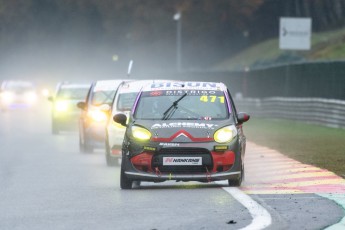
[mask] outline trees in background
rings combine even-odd
[[[145,64],[157,62],[165,68],[171,65],[175,55],[176,23],[173,19],[173,15],[178,11],[182,12],[183,62],[184,67],[199,68],[210,66],[224,58],[232,55],[250,44],[278,35],[278,19],[282,16],[313,17],[313,30],[319,31],[338,27],[344,25],[345,0],[339,0],[228,0],[170,0],[162,1],[140,0],[7,0],[0,0],[0,48],[3,56],[13,52],[13,48],[34,50],[46,44],[58,50],[57,56],[70,55],[73,50],[83,56],[88,52],[110,55],[117,53],[122,57],[139,59]]]

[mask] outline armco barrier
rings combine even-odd
[[[293,98],[275,97],[259,99],[247,98],[234,100],[239,111],[247,112],[253,117],[278,118],[302,121],[304,122],[321,125],[338,128],[345,128],[345,101],[339,100],[316,98]]]

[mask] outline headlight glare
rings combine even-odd
[[[139,140],[145,141],[150,139],[151,138],[151,134],[150,131],[144,128],[137,126],[132,126],[132,133],[133,137]]]
[[[102,122],[107,120],[107,115],[103,112],[99,110],[92,110],[88,112],[89,117],[91,117],[91,119],[97,122]]]
[[[219,143],[224,143],[229,142],[237,135],[237,131],[235,127],[233,126],[226,126],[216,131],[214,135],[214,140]]]
[[[29,103],[35,103],[37,100],[37,94],[34,92],[29,92],[25,94],[26,101]]]
[[[12,100],[13,102],[15,96],[13,92],[12,92],[6,91],[8,92],[4,92],[1,94],[1,98],[3,102],[3,103],[10,104],[8,103],[12,103]]]
[[[68,110],[68,102],[64,101],[57,101],[55,105],[55,110],[58,112],[64,112]]]

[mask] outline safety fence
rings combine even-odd
[[[294,98],[274,97],[269,98],[259,99],[250,98],[236,99],[235,101],[238,111],[248,112],[253,117],[286,119],[293,120],[303,121],[303,122],[321,125],[338,128],[345,128],[345,101],[341,100],[314,98]]]

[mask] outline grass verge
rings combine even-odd
[[[279,151],[285,155],[306,164],[312,165],[329,170],[345,178],[345,129],[338,129],[302,123],[293,121],[273,119],[264,119],[254,118],[244,125],[244,132],[247,137],[247,141],[250,141],[260,145],[266,146]]]

